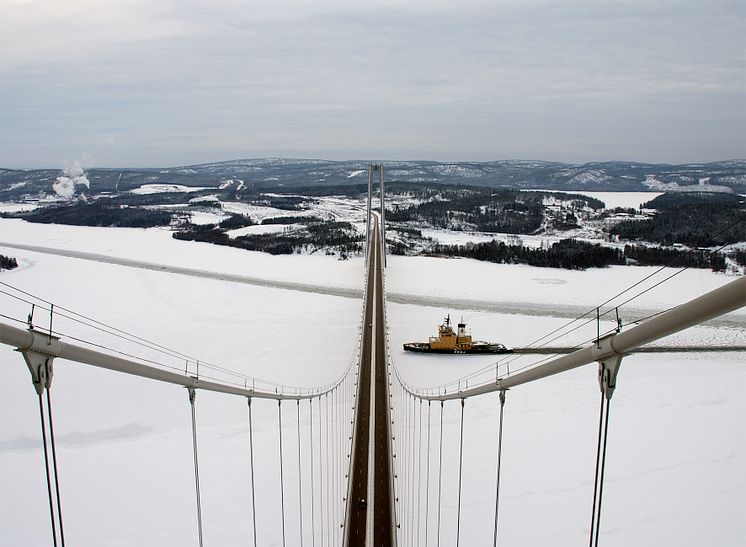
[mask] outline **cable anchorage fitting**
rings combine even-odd
[[[599,362],[598,376],[600,389],[607,400],[610,400],[616,387],[618,371],[622,361],[623,355],[617,354],[600,361]]]
[[[60,338],[31,329],[29,330],[34,334],[38,334],[49,340],[45,344],[37,343],[36,337],[29,348],[15,350],[21,353],[32,377],[32,383],[37,394],[41,395],[45,389],[50,389],[53,377],[53,361],[56,356],[57,350],[57,342]],[[50,345],[50,352],[43,351]],[[54,340],[55,344],[51,345]]]
[[[592,347],[593,357],[599,364],[598,374],[599,386],[606,399],[611,399],[617,382],[617,376],[622,359],[625,354],[619,353],[614,349],[613,344],[616,333],[612,333],[599,339],[597,347]]]

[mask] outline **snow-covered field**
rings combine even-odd
[[[249,235],[254,235],[275,233],[288,232],[304,228],[305,226],[301,224],[262,224],[260,225],[254,225],[227,231],[226,233],[230,238],[234,238]]]
[[[601,542],[605,545],[740,545],[746,532],[742,511],[746,494],[746,375],[743,352],[631,355],[624,359],[612,405]],[[269,381],[300,386],[323,385],[338,377],[354,355],[361,308],[360,299],[251,285],[124,266],[7,247],[0,243],[0,253],[19,258],[20,268],[0,273],[1,281],[201,359]],[[52,390],[66,537],[69,545],[196,545],[196,531],[189,403],[184,389],[58,360]],[[426,356],[403,353],[401,343],[428,337],[446,313],[465,318],[476,338],[523,346],[568,321],[540,311],[564,306],[590,309],[652,272],[653,268],[615,268],[578,272],[419,257],[389,257],[387,271],[391,356],[405,380],[420,388],[442,384],[495,363],[491,356]],[[510,391],[505,408],[500,545],[573,546],[586,542],[591,510],[599,393],[595,367],[590,366]],[[363,285],[362,258],[340,261],[324,256],[276,256],[172,239],[170,231],[38,225],[0,218],[0,242],[53,248],[343,290],[352,297]],[[22,357],[5,345],[0,350],[0,545],[49,545],[49,529],[36,396]],[[204,535],[206,545],[250,544],[251,531],[246,402],[240,398],[199,392],[197,398]],[[492,395],[466,401],[461,545],[492,545],[497,402]],[[256,401],[254,422],[259,545],[281,545],[277,419],[277,403]],[[697,296],[734,278],[690,269],[625,306],[651,313]],[[454,545],[459,404],[444,406],[442,545]],[[294,405],[284,406],[287,545],[299,545]],[[746,344],[746,313],[731,314],[727,325],[696,327],[665,342],[695,344]],[[432,427],[429,542],[434,543],[439,405],[433,405]],[[55,329],[124,351],[132,349],[119,340],[56,318]],[[25,320],[30,306],[0,294],[0,313]],[[593,336],[596,325],[589,325],[562,342],[574,343]],[[305,543],[310,545],[310,511],[304,506]],[[465,307],[438,308],[437,300],[469,302]],[[308,412],[301,405],[302,432],[307,430]],[[308,476],[304,470],[304,500],[308,501]],[[34,322],[43,327],[48,318],[36,314]],[[472,302],[496,303],[486,311]],[[515,361],[513,367],[532,362],[526,357]]]
[[[618,207],[639,209],[642,204],[648,202],[661,195],[663,192],[607,192],[579,191],[535,190],[542,191],[564,193],[583,195],[603,201],[607,209],[610,209]]]
[[[142,195],[155,194],[167,192],[170,193],[188,193],[211,189],[211,187],[191,187],[175,184],[146,184],[130,191],[132,193]]]

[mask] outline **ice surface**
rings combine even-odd
[[[746,371],[742,352],[707,354],[642,354],[625,357],[612,407],[601,541],[608,546],[660,546],[739,545],[746,533],[741,509],[746,493]],[[0,280],[207,361],[268,380],[295,385],[322,385],[337,377],[354,356],[361,306],[357,299],[270,288],[120,266],[5,247],[0,242],[0,253],[19,258],[20,268],[0,273]],[[197,543],[189,407],[185,390],[58,359],[52,389],[67,541],[72,545],[184,545]],[[593,307],[655,270],[627,267],[580,272],[429,258],[391,257],[387,269],[391,355],[406,381],[422,388],[441,384],[494,364],[495,356],[421,356],[402,352],[401,343],[429,337],[444,314],[463,315],[476,338],[516,345],[525,344],[568,322],[556,316],[517,314],[516,308]],[[589,366],[510,391],[506,404],[500,524],[500,545],[573,546],[588,541],[599,396],[595,367]],[[172,239],[169,230],[112,229],[32,224],[0,218],[0,241],[89,252],[157,263],[340,288],[361,289],[363,272],[362,258],[340,261],[324,256],[275,256]],[[8,346],[0,346],[0,527],[3,545],[48,545],[50,541],[36,397],[23,359]],[[197,409],[205,544],[244,545],[251,536],[249,466],[245,399],[198,392]],[[492,545],[497,402],[493,395],[466,401],[461,545]],[[277,416],[277,403],[256,401],[254,419],[259,545],[281,544]],[[454,544],[457,483],[459,404],[444,406],[442,545]],[[635,308],[653,312],[699,295],[734,279],[707,271],[687,270],[634,302]],[[295,404],[283,404],[287,545],[299,545]],[[677,343],[744,344],[744,311],[733,314],[733,327],[703,326],[673,337]],[[421,522],[430,526],[430,544],[434,543],[440,405],[433,405],[429,523]],[[133,349],[120,340],[57,318],[58,330],[124,351]],[[0,313],[25,320],[29,306],[2,295]],[[305,543],[310,544],[309,482],[303,470]],[[511,313],[453,304],[459,301],[505,304]],[[301,405],[302,448],[309,448],[307,403]],[[38,314],[34,321],[42,328],[48,319]],[[422,449],[423,474],[428,451]],[[520,367],[533,357],[512,362]],[[573,333],[575,342],[588,333]]]

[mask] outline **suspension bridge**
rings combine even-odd
[[[281,545],[290,544],[290,529],[300,545],[379,546],[463,545],[462,479],[464,471],[464,411],[468,400],[491,393],[498,394],[496,482],[485,486],[494,500],[494,514],[482,525],[491,530],[493,546],[499,543],[504,412],[508,390],[588,364],[597,364],[600,395],[597,443],[588,542],[591,547],[601,542],[604,484],[611,403],[623,357],[648,343],[746,306],[746,278],[740,277],[718,289],[626,328],[602,331],[599,308],[575,318],[570,324],[598,325],[596,336],[580,349],[548,347],[556,338],[553,332],[520,353],[555,353],[528,366],[509,368],[519,354],[478,374],[434,387],[411,386],[400,373],[390,355],[386,314],[386,269],[384,181],[383,165],[370,165],[366,214],[366,260],[363,301],[356,354],[340,377],[324,387],[295,387],[263,382],[199,360],[39,298],[5,283],[1,292],[31,306],[28,320],[1,315],[0,342],[18,350],[27,366],[38,401],[50,538],[53,545],[65,545],[64,490],[64,461],[60,461],[55,439],[52,397],[55,359],[62,359],[186,388],[191,416],[195,543],[204,546],[202,486],[197,411],[201,392],[245,398],[249,438],[250,506],[245,509],[251,520],[249,544],[260,545],[257,532],[264,526],[276,527]],[[255,432],[256,402],[276,403],[278,440],[276,455],[279,465],[279,517],[273,525],[257,518],[257,509],[265,500],[256,496]],[[183,371],[69,338],[54,328],[55,317],[76,320],[184,361]],[[445,536],[443,480],[446,473],[456,479],[449,525],[456,533]],[[456,404],[457,435],[444,439],[444,408]],[[296,430],[294,484],[289,484],[291,457],[288,453],[288,418]],[[443,469],[444,444],[452,446],[458,454],[454,468]],[[375,213],[372,201],[378,176],[380,207]],[[441,416],[433,433],[432,408]],[[40,314],[48,315],[48,328],[39,326]],[[438,458],[431,459],[431,443],[436,443]]]

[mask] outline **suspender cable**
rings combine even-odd
[[[498,440],[497,459],[497,463],[495,505],[494,533],[493,536],[493,547],[497,546],[498,528],[499,502],[500,486],[501,457],[503,426],[503,414],[505,399],[505,390],[500,390],[499,395],[500,408],[499,417]]]
[[[599,417],[599,420],[597,442],[597,452],[595,468],[594,486],[592,512],[592,518],[590,528],[589,547],[593,547],[594,541],[594,535],[596,514],[598,487],[598,483],[600,464],[602,441],[602,436],[604,413],[603,414],[604,396],[603,390],[601,394]]]
[[[413,453],[414,433],[413,429],[414,419],[412,410],[414,407],[414,397],[408,393],[407,400],[407,471],[407,494],[406,498],[407,506],[407,530],[408,544],[412,546],[413,516],[413,472],[414,466]],[[409,405],[411,399],[412,405]]]
[[[325,442],[326,454],[326,460],[327,472],[325,477],[326,483],[326,510],[327,521],[326,521],[328,541],[330,545],[332,541],[331,510],[331,491],[330,487],[331,483],[331,475],[333,472],[333,467],[330,466],[330,436],[329,403],[328,392],[325,395],[325,422],[326,438]]]
[[[460,432],[459,457],[458,499],[457,514],[457,529],[456,546],[460,545],[460,527],[461,505],[462,481],[463,455],[463,435],[464,409],[465,399],[461,399],[461,409]]]
[[[61,546],[65,547],[65,541],[63,525],[61,502],[58,469],[56,453],[56,446],[54,432],[53,415],[51,399],[51,389],[49,386],[46,391],[50,441],[52,456],[54,480],[57,506],[58,521],[59,525]]]
[[[282,541],[283,547],[286,545],[285,521],[284,498],[284,485],[283,462],[282,424],[281,404],[282,402],[281,398],[278,402],[278,409],[279,447],[280,469],[281,504],[282,535]]]
[[[610,397],[602,392],[600,411],[598,447],[597,447],[596,478],[594,489],[594,511],[592,519],[590,535],[590,543],[591,547],[597,547],[599,539],[602,498],[604,482],[605,463],[607,447],[608,426],[610,403]]]
[[[409,516],[408,512],[409,494],[409,465],[408,461],[409,457],[409,419],[408,394],[404,393],[402,388],[401,402],[403,409],[402,434],[403,438],[401,442],[403,461],[402,469],[403,477],[403,494],[402,513],[403,527],[402,534],[403,538],[407,538],[409,531]]]
[[[46,481],[47,482],[48,498],[53,541],[54,547],[57,547],[57,534],[55,520],[54,506],[49,465],[49,459],[47,443],[46,426],[44,417],[43,400],[40,392],[38,396],[40,416],[42,437],[44,453]]]
[[[252,414],[252,399],[248,397],[248,410],[249,432],[250,456],[251,480],[251,499],[252,511],[253,537],[254,547],[257,547],[256,518],[255,493],[254,457],[253,435]]]
[[[331,406],[332,410],[331,417],[331,448],[332,454],[331,463],[332,467],[331,482],[332,526],[330,530],[333,534],[333,544],[336,545],[338,538],[336,523],[337,523],[337,502],[336,504],[338,486],[337,467],[338,462],[337,453],[337,422],[336,417],[337,413],[336,402],[336,390],[332,390],[331,395]]]
[[[409,393],[403,393],[402,402],[404,411],[403,430],[404,440],[403,438],[402,448],[404,456],[403,472],[404,476],[403,487],[403,521],[404,525],[403,534],[404,538],[408,537],[409,531],[409,484],[410,480],[409,465],[410,450],[409,449],[409,440],[410,432],[409,427],[410,423],[409,416]]]
[[[302,469],[301,465],[302,459],[301,440],[300,417],[300,401],[298,398],[297,403],[297,432],[298,454],[298,482],[299,504],[299,516],[300,538],[300,547],[303,547],[303,513],[302,509],[303,505],[302,486]]]
[[[601,470],[599,482],[598,509],[598,514],[596,520],[595,543],[596,547],[598,546],[601,516],[601,511],[604,483],[605,465],[607,449],[608,431],[610,404],[610,399],[606,397],[605,402],[604,433],[604,437],[602,453],[602,457]]]
[[[418,426],[418,434],[417,471],[417,495],[416,504],[417,546],[420,546],[420,537],[421,525],[420,520],[421,510],[420,512],[421,504],[421,482],[422,468],[421,464],[422,442],[422,399],[419,399]]]
[[[336,466],[335,481],[335,495],[336,499],[335,506],[336,507],[334,524],[335,528],[335,534],[337,538],[337,542],[341,543],[342,539],[340,533],[340,512],[341,490],[341,482],[340,473],[342,468],[341,461],[341,446],[342,446],[340,430],[342,424],[339,400],[339,392],[337,387],[334,391],[334,414],[335,436],[335,462]]]
[[[199,544],[202,547],[203,543],[202,514],[201,507],[200,484],[198,463],[197,440],[196,423],[195,402],[196,392],[194,388],[188,388],[189,398],[191,409],[191,416],[193,444],[193,453],[195,477],[196,503],[197,505],[198,530]]]
[[[428,400],[427,431],[427,455],[425,501],[425,535],[424,542],[426,547],[428,546],[429,515],[429,496],[430,474],[430,451],[431,429],[431,401]]]
[[[312,399],[309,399],[309,424],[310,434],[309,438],[310,444],[310,477],[311,499],[311,509],[312,547],[315,547],[315,499],[314,476],[314,457],[313,434],[314,434],[313,427],[313,408]]]
[[[442,462],[443,440],[443,417],[444,401],[440,401],[441,406],[440,419],[439,451],[438,490],[438,501],[437,524],[437,546],[440,546],[441,513],[442,487]]]
[[[320,503],[320,535],[321,545],[324,546],[327,544],[324,540],[325,523],[324,506],[324,479],[325,477],[323,465],[322,451],[323,447],[323,418],[321,402],[321,395],[318,399],[319,417],[319,467]]]
[[[415,439],[416,435],[415,426],[416,404],[416,400],[413,395],[411,398],[412,405],[411,412],[411,426],[410,447],[411,451],[410,464],[411,462],[410,477],[411,486],[410,491],[410,506],[411,510],[410,517],[410,545],[414,545],[414,540],[415,536],[414,531],[415,521],[414,523],[415,501],[414,491],[415,489],[415,479],[414,475],[415,461]]]
[[[342,387],[337,387],[336,394],[337,403],[334,423],[337,427],[337,518],[336,525],[338,542],[341,546],[343,538],[342,535],[344,515],[344,494],[343,492],[344,474],[344,401]]]

